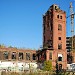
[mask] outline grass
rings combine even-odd
[[[75,74],[72,73],[74,72],[67,72],[63,73],[65,72],[57,74],[54,72],[49,72],[45,71],[39,72],[32,73],[34,72],[29,73],[23,72],[7,72],[3,71],[2,70],[1,75],[75,75]]]
[[[54,73],[50,72],[36,72],[32,73],[34,72],[29,73],[23,72],[7,72],[3,71],[2,73],[1,71],[1,75],[56,75]]]

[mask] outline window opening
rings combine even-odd
[[[19,59],[23,59],[23,53],[20,52],[19,55]]]
[[[3,51],[4,59],[8,59],[8,52],[6,50],[4,53]]]
[[[16,52],[12,52],[12,59],[16,59]]]
[[[30,60],[30,53],[26,53],[26,60]]]

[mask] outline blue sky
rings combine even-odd
[[[0,0],[0,44],[3,44],[7,46],[11,46],[15,47],[24,48],[37,49],[41,46],[42,46],[43,37],[42,36],[42,16],[48,9],[52,4],[56,4],[60,5],[60,8],[65,11],[67,12],[67,17],[70,13],[69,12],[69,3],[74,0]],[[67,36],[70,36],[70,22],[68,17],[67,24]]]

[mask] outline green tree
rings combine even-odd
[[[52,61],[48,60],[49,61],[45,61],[44,64],[44,70],[47,71],[51,71],[52,69]]]

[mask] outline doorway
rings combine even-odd
[[[62,68],[62,64],[59,64],[59,69],[61,72]]]

